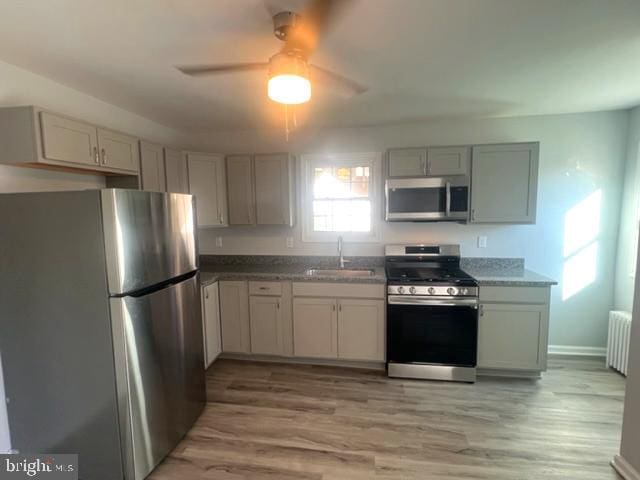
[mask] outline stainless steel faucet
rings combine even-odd
[[[339,266],[340,270],[345,268],[345,263],[349,263],[349,260],[345,260],[343,254],[343,237],[339,235],[338,240],[338,246],[339,262]]]

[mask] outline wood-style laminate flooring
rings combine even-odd
[[[597,480],[618,478],[608,463],[619,448],[624,392],[624,377],[604,368],[602,359],[592,360],[551,360],[548,371],[541,380],[519,380],[482,377],[476,384],[465,384],[389,379],[383,373],[341,368],[220,360],[207,371],[208,402],[203,414],[189,434],[149,477],[153,480],[200,479],[307,479],[311,480],[410,479],[556,479]]]

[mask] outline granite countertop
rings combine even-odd
[[[326,269],[336,268],[337,262],[333,257],[219,256],[206,256],[201,263],[200,284],[206,285],[219,280],[291,281],[329,282],[383,284],[387,282],[383,265],[384,258],[364,257],[354,257],[347,267],[358,269],[369,268],[374,270],[374,275],[369,277],[347,277],[326,275],[320,276],[305,275],[305,271],[312,268]],[[546,286],[557,285],[556,281],[535,272],[525,269],[523,259],[469,258],[463,258],[461,264],[462,269],[476,280],[480,286]]]

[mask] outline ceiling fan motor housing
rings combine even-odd
[[[294,12],[288,11],[283,11],[273,16],[274,28],[274,34],[279,40],[285,41],[290,30],[296,27],[296,26],[300,21],[300,16]]]

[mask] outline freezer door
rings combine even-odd
[[[172,450],[191,427],[202,411],[206,399],[199,283],[199,274],[188,279],[142,296],[130,296],[111,298],[112,324],[114,339],[119,413],[125,469],[126,480],[143,480],[165,456]]]
[[[101,190],[102,211],[109,290],[111,295],[121,295],[148,287],[197,269],[196,238],[194,219],[194,204],[192,195],[114,189]]]

